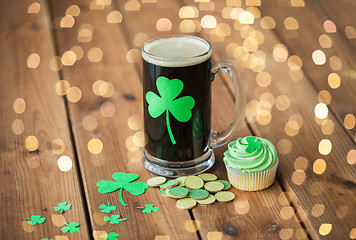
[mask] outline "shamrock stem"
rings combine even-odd
[[[166,111],[166,120],[168,132],[172,143],[174,146],[176,143],[176,142],[173,135],[170,125],[169,118],[169,113],[167,109]]]
[[[126,207],[128,205],[123,201],[122,192],[123,191],[122,188],[120,188],[119,193],[119,200],[122,205]]]

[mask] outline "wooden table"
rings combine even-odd
[[[257,0],[176,1],[170,0],[80,0],[42,1],[15,0],[0,2],[0,55],[1,131],[0,141],[1,155],[0,180],[1,184],[0,229],[2,239],[99,239],[104,233],[117,232],[120,239],[150,239],[154,240],[193,239],[356,239],[356,146],[355,116],[356,112],[356,26],[356,1],[332,1],[274,0],[261,2]],[[95,182],[104,179],[109,180],[115,171],[140,174],[139,182],[154,176],[143,168],[141,158],[143,143],[141,60],[140,48],[143,42],[157,35],[183,33],[197,35],[211,41],[214,50],[213,61],[226,60],[234,62],[240,71],[246,94],[246,120],[236,136],[257,135],[271,140],[276,146],[280,161],[276,182],[267,191],[247,192],[231,189],[237,196],[233,202],[199,206],[190,211],[178,210],[175,205],[176,200],[162,197],[157,189],[150,188],[141,197],[123,193],[128,207],[121,207],[117,194],[99,194]],[[213,85],[213,129],[223,129],[233,117],[233,87],[223,74]],[[114,213],[129,219],[115,226],[104,221],[105,214],[98,207],[108,200],[119,209]],[[227,179],[222,159],[225,146],[216,150],[217,162],[209,172],[216,174],[221,179]],[[78,233],[63,233],[60,229],[64,223],[74,221],[80,224]],[[145,214],[134,207],[150,203],[161,208],[157,213]],[[25,219],[33,215],[41,215],[47,219],[45,223],[32,226]],[[60,202],[68,202],[73,207],[61,215],[52,208]]]

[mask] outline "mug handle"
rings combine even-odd
[[[210,135],[209,144],[211,148],[215,148],[223,145],[228,142],[238,128],[238,125],[242,122],[244,118],[245,108],[245,98],[240,81],[237,81],[237,77],[241,80],[240,75],[231,63],[227,62],[220,62],[213,65],[211,72],[211,81],[215,80],[215,75],[220,71],[224,71],[228,73],[234,85],[235,93],[235,113],[234,117],[232,121],[226,129],[220,132],[216,131],[212,129]]]

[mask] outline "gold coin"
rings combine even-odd
[[[212,195],[211,194],[205,199],[201,200],[197,200],[198,203],[204,205],[209,205],[215,202],[216,198]]]
[[[224,189],[224,184],[220,182],[214,181],[209,182],[205,183],[204,188],[208,191],[212,193],[215,193],[220,191]]]
[[[179,185],[177,186],[184,187],[185,186],[184,181],[185,181],[187,177],[185,176],[181,176],[183,177],[177,177],[179,178],[175,179],[179,181]]]
[[[179,181],[178,181],[174,179],[175,180],[169,180],[161,185],[160,186],[161,189],[164,189],[171,188],[178,185],[179,183]]]
[[[195,207],[197,203],[197,201],[193,199],[189,198],[182,198],[184,199],[180,199],[176,202],[176,206],[180,209],[191,209]]]
[[[209,173],[201,173],[203,174],[199,174],[198,177],[199,177],[206,182],[213,181],[217,180],[217,176],[213,174]]]
[[[204,181],[200,178],[196,176],[188,176],[185,181],[185,186],[189,188],[190,189],[199,189],[203,187],[204,183]]]
[[[225,202],[232,201],[235,197],[235,196],[232,192],[226,191],[222,191],[215,194],[216,201],[217,199],[220,202]]]
[[[152,178],[151,178],[147,180],[147,184],[151,187],[156,187],[161,185],[167,181],[165,177],[154,177]]]
[[[189,190],[188,189],[184,187],[181,187],[177,186],[179,187],[175,187],[168,189],[168,191],[167,192],[170,197],[177,198],[183,198],[187,196],[189,192]]]

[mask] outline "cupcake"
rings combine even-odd
[[[228,179],[235,188],[247,191],[255,191],[264,189],[272,185],[275,179],[278,163],[278,159],[275,147],[269,140],[258,137],[250,136],[239,138],[237,140],[233,141],[228,144],[228,150],[224,152],[224,156],[223,160],[227,169]]]

